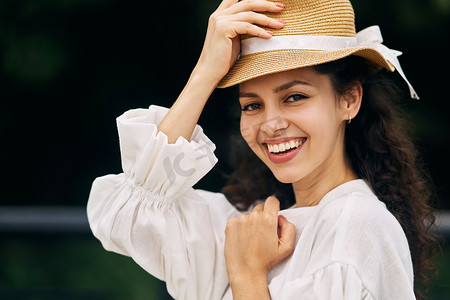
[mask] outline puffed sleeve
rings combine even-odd
[[[148,109],[140,109],[128,111],[117,119],[122,160],[123,174],[100,177],[95,180],[92,187],[87,207],[89,222],[94,235],[101,241],[105,249],[130,256],[149,273],[166,282],[168,291],[175,299],[221,299],[228,287],[226,268],[223,252],[224,230],[227,220],[239,213],[228,202],[222,194],[195,190],[191,187],[213,167],[217,160],[213,153],[215,146],[204,134],[200,126],[196,126],[190,141],[180,137],[175,144],[168,144],[166,134],[157,131],[157,126],[168,110],[157,106],[152,106]]]

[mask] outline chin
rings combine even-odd
[[[291,184],[300,180],[304,177],[305,176],[303,176],[297,172],[283,172],[277,171],[279,172],[273,172],[275,171],[271,170],[276,179],[282,183],[289,184]]]

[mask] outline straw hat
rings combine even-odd
[[[397,70],[409,86],[412,98],[418,99],[417,95],[401,69],[397,56],[401,55],[400,51],[392,50],[384,46],[379,26],[372,26],[356,34],[353,8],[349,0],[281,0],[285,7],[281,13],[267,13],[268,16],[285,21],[285,26],[281,29],[270,29],[273,33],[273,37],[266,39],[248,36],[241,36],[241,55],[225,77],[221,81],[217,87],[222,88],[229,87],[259,76],[315,65],[337,60],[352,55],[362,56],[378,67],[393,71]]]

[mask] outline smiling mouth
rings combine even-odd
[[[308,139],[305,138],[301,139],[297,139],[279,143],[273,144],[265,143],[265,145],[271,154],[282,155],[292,151],[293,150],[301,146],[301,145]]]

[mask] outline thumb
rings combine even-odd
[[[295,228],[294,224],[291,223],[287,221],[287,220],[284,216],[280,215],[278,217],[278,227],[280,228],[279,245],[279,249],[284,256],[285,257],[286,257],[292,253],[294,249],[295,235]]]

